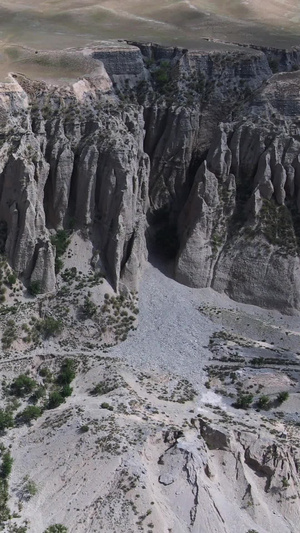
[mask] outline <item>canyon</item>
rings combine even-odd
[[[131,289],[137,289],[142,262],[147,254],[146,242],[174,262],[174,279],[193,287],[210,287],[240,301],[292,313],[300,309],[299,244],[300,177],[299,142],[298,48],[291,51],[234,46],[225,52],[192,51],[149,44],[119,43],[103,43],[90,48],[61,52],[57,61],[82,64],[86,75],[70,85],[59,86],[31,80],[20,74],[10,74],[10,83],[1,85],[1,148],[0,201],[5,253],[11,266],[26,286],[36,281],[43,292],[55,291],[56,284],[54,236],[59,231],[82,230],[92,243],[94,267],[107,277],[117,291],[121,282]],[[52,53],[40,52],[42,61]]]
[[[0,296],[1,369],[0,528],[11,533],[95,532],[220,533],[268,533],[274,530],[297,533],[299,521],[299,431],[300,191],[300,49],[231,43],[207,38],[198,50],[144,42],[109,40],[62,50],[33,49],[22,45],[18,50],[18,67],[0,85]]]

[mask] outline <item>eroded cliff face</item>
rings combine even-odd
[[[10,84],[1,85],[1,124],[0,219],[7,226],[6,253],[12,266],[24,282],[39,281],[44,291],[55,291],[55,248],[51,243],[51,235],[60,230],[81,229],[94,246],[94,267],[105,273],[115,289],[119,290],[121,281],[130,288],[136,288],[140,270],[146,252],[145,235],[147,230],[158,246],[175,259],[174,277],[179,281],[194,287],[211,287],[241,301],[291,312],[300,309],[299,218],[300,198],[300,148],[298,118],[300,113],[298,60],[300,51],[275,51],[229,46],[222,52],[191,51],[148,44],[102,43],[80,51],[93,65],[90,75],[70,86],[58,87],[30,81],[20,75],[14,75]],[[279,70],[294,71],[274,74],[274,56]]]
[[[85,80],[65,89],[52,88],[40,83],[33,83],[21,76],[16,76],[1,103],[2,111],[8,114],[3,122],[1,154],[1,220],[7,224],[7,237],[5,250],[12,266],[24,281],[40,281],[43,291],[53,291],[55,287],[55,249],[51,244],[51,236],[59,229],[80,228],[93,243],[95,252],[99,257],[97,267],[106,273],[114,288],[118,288],[120,277],[124,274],[128,284],[135,284],[145,249],[144,240],[149,167],[148,157],[143,151],[143,125],[142,108],[131,105],[122,110],[105,96],[111,85],[109,78],[91,83]]]
[[[198,169],[189,197],[180,217],[180,237],[181,247],[177,258],[176,275],[181,282],[200,287],[210,286],[219,291],[225,291],[235,299],[268,307],[281,309],[288,312],[299,308],[300,294],[299,259],[299,136],[297,120],[299,113],[299,99],[298,95],[299,73],[276,75],[256,93],[252,101],[245,108],[247,115],[242,120],[229,124],[221,124],[205,160]]]

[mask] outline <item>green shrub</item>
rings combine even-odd
[[[97,305],[93,303],[91,299],[87,296],[86,296],[84,300],[84,303],[81,309],[82,313],[85,318],[91,318],[96,315],[97,309]]]
[[[7,323],[7,325],[3,333],[2,340],[2,345],[4,350],[9,349],[14,341],[18,338],[17,336],[17,332],[15,323],[11,318]]]
[[[60,392],[60,393],[64,398],[68,397],[72,395],[73,389],[69,384],[65,384],[62,388]]]
[[[290,484],[287,478],[285,477],[283,477],[282,481],[281,479],[282,485],[283,488],[287,488],[291,485]]]
[[[88,425],[84,425],[80,427],[80,431],[81,433],[85,433],[89,431],[89,427]]]
[[[7,410],[0,409],[0,431],[2,431],[5,429],[13,427],[14,423],[13,415],[12,415],[11,411],[6,409]]]
[[[56,234],[51,237],[51,243],[55,246],[56,250],[56,254],[59,256],[63,255],[66,251],[70,241],[69,236],[67,231],[63,229],[59,230],[58,230]]]
[[[64,526],[60,524],[57,524],[50,526],[43,532],[46,533],[68,533],[68,529]]]
[[[238,396],[237,400],[233,406],[239,409],[247,409],[252,404],[253,400],[253,395],[251,394],[240,394],[242,395]]]
[[[33,296],[36,296],[41,293],[41,282],[37,280],[35,281],[31,281],[31,282],[28,288],[28,292]]]
[[[39,371],[39,375],[47,382],[51,382],[53,378],[53,375],[50,369],[46,367],[41,367]]]
[[[11,456],[10,451],[6,449],[4,445],[0,443],[1,458],[0,475],[0,527],[1,531],[4,530],[5,522],[11,518],[10,510],[8,506],[9,496],[9,486],[8,479],[12,469],[13,460]]]
[[[8,400],[9,404],[8,402],[7,411],[8,411],[12,413],[18,409],[20,407],[21,403],[18,399],[14,397],[10,397]]]
[[[102,404],[101,402],[101,407],[102,409],[106,409],[111,411],[113,410],[113,406],[110,406],[107,402],[103,402]]]
[[[32,396],[31,398],[33,402],[36,402],[42,398],[45,397],[46,393],[46,388],[43,386],[39,386],[35,391]]]
[[[266,395],[261,395],[257,403],[258,407],[261,409],[265,409],[265,410],[269,409],[270,405],[270,398]]]
[[[163,60],[160,64],[159,68],[154,71],[153,74],[154,78],[156,82],[157,83],[162,86],[168,83],[170,79],[170,65],[169,61]]]
[[[10,451],[5,451],[2,456],[2,462],[0,470],[0,475],[2,479],[7,479],[12,471],[13,459],[10,453]]]
[[[19,397],[23,397],[33,392],[37,385],[36,381],[24,374],[22,374],[15,378],[11,385],[11,393],[16,396]]]
[[[99,382],[90,392],[90,394],[95,396],[99,395],[103,395],[108,393],[116,389],[117,387],[117,385],[108,383],[101,381],[103,382]]]
[[[57,391],[53,391],[49,396],[47,406],[48,409],[54,409],[58,407],[63,403],[65,402],[65,398],[61,395],[61,393]]]
[[[42,410],[40,407],[33,405],[26,407],[22,412],[18,413],[17,418],[17,419],[23,421],[21,422],[27,423],[38,418],[42,415]]]
[[[38,488],[36,483],[31,479],[30,479],[28,475],[24,477],[23,482],[24,484],[22,488],[22,492],[23,498],[28,499],[29,499],[34,496],[38,493]]]
[[[22,526],[19,526],[14,523],[10,523],[8,526],[7,533],[28,533],[28,529],[26,525]]]
[[[57,273],[62,269],[63,265],[63,263],[61,259],[61,256],[65,253],[70,242],[69,235],[67,231],[62,229],[63,230],[58,230],[56,234],[51,237],[51,242],[53,246],[55,246],[56,250],[55,267],[55,272]]]
[[[50,316],[40,321],[36,324],[36,328],[41,334],[45,339],[47,339],[53,336],[55,336],[61,333],[63,329],[63,324],[61,320],[58,320]]]
[[[55,259],[55,273],[58,274],[62,269],[64,265],[64,264],[63,260],[59,257],[56,256]]]
[[[279,393],[276,399],[279,404],[281,404],[285,401],[288,400],[289,396],[289,393],[286,391]]]
[[[74,379],[76,375],[76,364],[74,360],[72,359],[66,358],[63,362],[61,366],[59,374],[57,378],[57,382],[61,385],[67,385],[71,383]]]
[[[7,275],[6,281],[10,288],[12,288],[15,283],[16,283],[17,279],[17,275],[14,273],[10,273],[9,275],[8,273],[8,277]]]

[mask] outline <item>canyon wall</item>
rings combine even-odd
[[[299,252],[300,226],[300,139],[299,134],[300,98],[299,51],[260,50],[249,47],[228,46],[222,51],[196,51],[138,43],[104,43],[77,51],[91,60],[91,73],[69,86],[57,86],[31,81],[21,75],[11,75],[11,82],[0,86],[0,218],[5,250],[10,263],[25,284],[38,281],[44,291],[54,291],[56,283],[54,235],[60,231],[80,230],[93,243],[96,267],[106,275],[115,289],[119,290],[121,282],[131,289],[136,289],[143,260],[147,253],[146,233],[156,250],[174,261],[174,275],[177,280],[192,287],[211,287],[241,301],[292,313],[300,310],[300,275]]]

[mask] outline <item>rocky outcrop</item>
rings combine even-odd
[[[2,98],[1,104],[2,112],[7,111],[8,121],[4,127],[5,141],[1,148],[1,192],[0,209],[2,221],[7,223],[8,233],[5,247],[8,258],[12,266],[24,282],[38,281],[44,291],[53,291],[55,287],[55,249],[51,244],[51,236],[58,230],[71,227],[83,229],[101,255],[101,265],[116,290],[122,276],[131,287],[136,286],[139,271],[145,250],[144,239],[149,167],[148,158],[142,149],[143,137],[142,109],[130,105],[124,110],[105,99],[107,84],[106,79],[103,91],[103,77],[91,83],[86,82],[79,92],[78,85],[66,89],[52,88],[39,83],[33,83],[21,76],[16,76],[7,98]],[[15,93],[21,102],[19,111],[14,113]],[[107,107],[102,112],[101,105]]]
[[[234,426],[228,428],[217,422],[199,418],[193,420],[193,426],[199,431],[189,430],[166,449],[159,459],[157,491],[161,491],[164,484],[162,497],[176,506],[177,514],[185,524],[189,524],[190,531],[218,531],[223,532],[242,531],[270,531],[275,527],[286,532],[296,532],[299,518],[299,508],[292,503],[299,497],[298,490],[299,476],[297,464],[297,446],[290,446],[277,442],[268,432],[241,430]],[[234,515],[239,517],[238,529],[234,521]],[[177,505],[180,497],[182,505]]]
[[[252,102],[246,106],[247,115],[239,122],[219,126],[219,131],[196,175],[190,194],[180,216],[179,228],[181,245],[176,262],[176,276],[178,280],[191,286],[202,287],[210,286],[219,291],[224,291],[237,300],[292,312],[300,306],[299,247],[299,195],[298,172],[299,143],[295,118],[298,114],[298,101],[299,73],[275,75],[255,96]]]
[[[0,217],[8,229],[5,247],[10,263],[24,282],[39,281],[44,291],[55,290],[55,250],[52,236],[59,230],[80,229],[93,242],[94,253],[99,259],[97,268],[104,270],[113,287],[118,291],[121,281],[136,289],[141,265],[146,252],[145,233],[150,225],[149,234],[170,255],[176,256],[174,276],[177,280],[194,287],[212,287],[238,300],[291,312],[300,309],[299,238],[300,174],[298,117],[300,113],[299,94],[300,77],[297,71],[273,75],[269,51],[235,46],[229,51],[188,51],[184,49],[147,44],[117,42],[100,44],[74,52],[68,50],[69,58],[83,56],[85,68],[90,67],[84,78],[69,86],[57,87],[31,81],[20,75],[11,76],[11,84],[1,84],[0,119],[1,157],[0,180]],[[298,64],[298,51],[291,51],[281,63],[281,70],[294,71]]]

